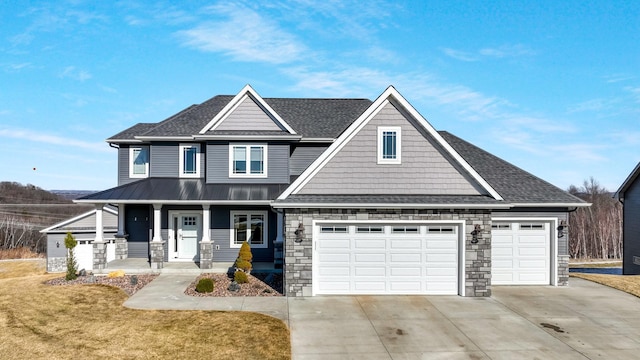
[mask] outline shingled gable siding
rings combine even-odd
[[[369,213],[367,209],[288,209],[286,213],[285,236],[285,291],[287,296],[312,296],[312,220],[361,220],[364,213],[368,220],[414,220],[421,221],[456,220],[464,220],[466,229],[465,240],[465,267],[464,276],[465,296],[472,297],[484,297],[491,296],[491,214],[490,210],[460,210],[450,211],[428,210],[378,210]],[[481,225],[483,230],[476,244],[471,244],[472,237],[471,232],[476,224]],[[295,232],[301,222],[305,229],[305,237],[301,243],[295,243],[296,236]]]
[[[298,194],[401,194],[405,195],[422,194],[442,195],[446,194],[465,195],[479,195],[478,191],[405,117],[399,110],[390,103],[384,108],[329,161],[306,185]],[[401,164],[377,164],[377,126],[401,126]]]
[[[317,158],[328,148],[328,144],[324,146],[296,146],[293,150],[289,161],[290,175],[299,175]]]
[[[630,187],[624,192],[623,221],[623,270],[624,274],[640,274],[640,222],[638,218],[640,214],[640,182],[637,178]],[[634,258],[639,259],[634,262]]]
[[[206,171],[206,182],[210,183],[259,184],[285,184],[289,183],[289,144],[267,144],[268,167],[267,172],[267,178],[255,178],[229,177],[229,143],[220,143],[208,142],[206,149],[207,166]],[[238,144],[249,144],[246,142],[238,142]]]
[[[255,102],[251,97],[247,97],[215,130],[237,130],[258,131],[262,130],[271,131],[278,131],[282,130]]]

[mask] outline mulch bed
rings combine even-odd
[[[185,291],[185,294],[198,297],[231,297],[254,296],[282,296],[281,293],[255,276],[260,276],[263,280],[267,280],[267,276],[263,274],[248,275],[248,282],[244,284],[239,284],[240,288],[238,291],[229,291],[228,288],[232,281],[225,273],[207,273],[199,276],[189,286]],[[214,280],[214,290],[210,293],[198,293],[195,289],[196,283],[202,278],[210,278]],[[277,276],[271,276],[271,283],[277,283]]]
[[[112,286],[120,288],[129,296],[131,296],[141,289],[157,277],[157,274],[141,274],[137,275],[127,275],[120,277],[113,277],[111,278],[105,275],[94,275],[80,276],[74,280],[68,281],[63,277],[53,279],[45,282],[45,284],[58,286],[88,284],[99,284]]]

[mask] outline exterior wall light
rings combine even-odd
[[[474,230],[471,232],[472,238],[471,243],[473,244],[477,244],[478,242],[478,236],[481,232],[482,230],[481,225],[477,224],[474,226]]]
[[[295,242],[298,243],[302,242],[304,238],[304,231],[305,229],[302,223],[299,223],[297,230],[294,232],[296,236]]]
[[[558,238],[562,238],[565,236],[568,226],[566,220],[561,220],[560,224],[557,228],[558,234]]]

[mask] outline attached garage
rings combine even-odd
[[[458,223],[379,223],[375,222],[335,223],[322,223],[314,224],[313,284],[314,294],[365,294],[369,295],[406,294],[455,295],[460,293],[459,280],[461,276],[459,264],[463,263],[459,252],[462,226]]]
[[[549,285],[551,277],[551,223],[546,221],[523,221],[493,220],[491,234],[492,285]]]

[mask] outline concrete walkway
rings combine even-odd
[[[185,295],[184,292],[192,281],[198,276],[194,274],[184,274],[162,273],[154,280],[124,302],[125,307],[136,309],[159,310],[194,310],[251,311],[268,315],[278,318],[288,323],[288,309],[286,297],[197,297]]]
[[[138,309],[207,310],[236,310],[260,312],[282,319],[291,327],[292,359],[637,359],[640,352],[640,299],[622,292],[577,278],[571,278],[569,287],[530,286],[512,286],[494,287],[492,298],[466,298],[455,296],[328,296],[293,298],[278,297],[232,298],[195,298],[184,295],[183,291],[196,276],[163,274],[125,302],[125,306]]]

